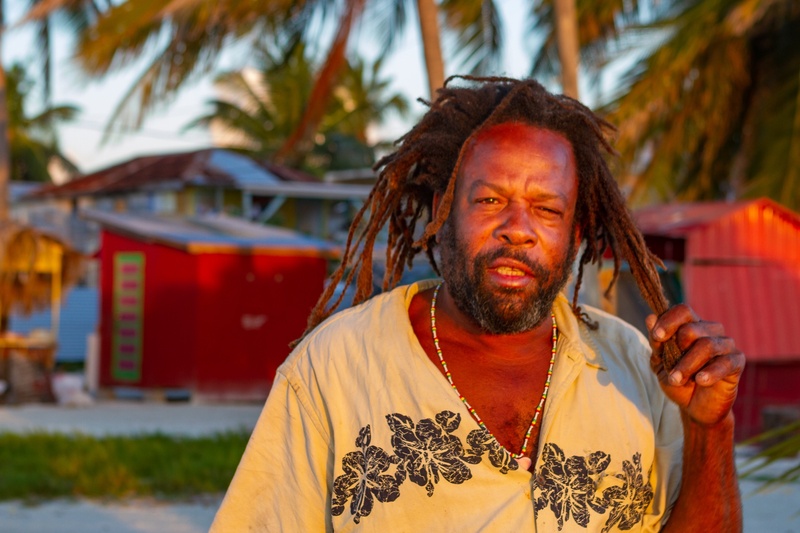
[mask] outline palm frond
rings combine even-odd
[[[378,41],[380,49],[379,56],[383,57],[391,51],[399,40],[399,36],[405,31],[409,15],[409,0],[381,0],[367,3],[365,13],[364,20],[369,20],[374,34]]]
[[[739,468],[739,476],[743,479],[759,480],[763,482],[761,490],[779,483],[790,483],[800,480],[800,463],[781,470],[777,475],[768,473],[769,467],[781,460],[796,457],[800,450],[800,420],[763,433],[745,441],[740,444],[747,446],[768,444],[764,448],[741,464]]]
[[[774,47],[773,53],[763,55],[755,72],[758,84],[751,97],[753,111],[749,127],[754,132],[769,132],[768,135],[753,133],[747,146],[749,163],[745,177],[744,196],[751,197],[767,196],[795,210],[800,210],[800,56],[793,41],[800,28],[800,16],[797,21],[780,32],[770,32],[770,40]]]
[[[598,72],[609,60],[609,55],[627,30],[647,20],[652,15],[677,2],[668,2],[633,0],[577,0],[576,5],[578,20],[578,32],[582,64],[592,72]],[[553,0],[541,0],[533,4],[528,34],[535,37],[539,42],[538,50],[531,67],[531,74],[540,77],[550,77],[556,75],[560,70],[554,22]]]
[[[37,115],[28,119],[29,126],[33,128],[45,128],[52,127],[55,123],[73,120],[80,112],[80,108],[73,105],[58,105],[60,106],[49,107],[45,109]]]
[[[64,11],[70,11],[81,10],[91,3],[86,0],[40,0],[32,3],[30,7],[18,24],[22,25],[38,21],[43,21],[57,13]]]
[[[47,167],[49,160],[48,151],[45,145],[26,135],[21,135],[17,134],[10,141],[11,165],[11,174],[14,179],[22,181],[35,182],[41,182],[45,183],[50,181],[50,175]]]
[[[363,13],[365,0],[347,0],[345,8],[338,22],[336,34],[323,64],[318,72],[303,114],[296,126],[276,155],[278,161],[289,162],[300,157],[314,145],[310,142],[310,138],[315,132],[324,114],[339,75],[346,59],[347,46],[353,26],[360,18]]]
[[[611,121],[619,125],[618,147],[627,179],[633,182],[631,200],[636,203],[655,194],[660,199],[702,200],[743,195],[766,195],[794,209],[800,193],[800,180],[793,171],[800,159],[800,145],[793,144],[800,131],[800,119],[796,113],[800,91],[800,51],[790,43],[800,29],[800,12],[795,19],[774,16],[783,7],[774,2],[758,3],[748,0],[714,2],[686,2],[682,12],[670,12],[669,25],[662,19],[639,31],[656,31],[665,38],[662,46],[645,55],[626,75],[626,91],[603,110]]]
[[[160,104],[168,103],[184,84],[210,71],[225,45],[244,36],[258,33],[260,29],[276,29],[292,15],[293,3],[289,1],[264,3],[253,0],[240,0],[222,3],[212,2],[186,2],[165,5],[159,0],[130,0],[109,9],[83,36],[78,45],[77,57],[83,70],[90,75],[104,75],[110,71],[129,66],[132,62],[146,54],[153,58],[116,107],[105,133],[105,141],[111,134],[140,127],[145,117]]]
[[[448,29],[455,34],[456,50],[456,56],[464,67],[471,73],[478,74],[486,74],[492,71],[496,71],[501,57],[503,42],[502,36],[504,32],[499,12],[494,1],[490,0],[484,0],[477,2],[466,0],[444,0],[440,6],[445,14],[445,21]]]
[[[78,110],[75,106],[60,106],[48,107],[34,117],[27,116],[26,101],[30,94],[30,82],[24,69],[19,65],[13,65],[8,71],[6,82],[7,109],[8,113],[7,131],[11,158],[11,177],[16,180],[46,182],[51,181],[48,165],[53,160],[63,161],[65,170],[76,171],[75,165],[62,154],[58,146],[55,127],[57,123],[70,120],[77,114]]]
[[[209,71],[222,47],[220,40],[225,36],[208,33],[194,40],[189,36],[195,32],[188,25],[185,32],[177,31],[181,38],[169,41],[124,95],[113,111],[104,132],[103,142],[107,141],[113,134],[140,128],[146,116],[159,105],[170,101],[184,84],[193,78]]]

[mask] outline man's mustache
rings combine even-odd
[[[501,247],[489,252],[485,252],[478,255],[475,260],[476,266],[486,267],[493,262],[499,259],[510,259],[525,265],[538,279],[546,279],[550,276],[550,271],[540,263],[531,259],[521,250],[517,248],[507,247]]]

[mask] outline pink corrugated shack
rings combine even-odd
[[[636,211],[635,217],[652,250],[661,258],[681,265],[684,300],[703,318],[721,322],[748,358],[734,410],[737,420],[737,439],[747,438],[762,431],[765,413],[787,408],[800,408],[800,215],[768,199],[748,201],[675,204],[651,207]]]

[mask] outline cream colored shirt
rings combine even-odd
[[[554,307],[559,329],[558,353],[542,424],[535,474],[520,469],[507,452],[477,424],[434,363],[430,361],[414,335],[407,312],[414,294],[435,282],[400,287],[333,316],[305,338],[280,367],[271,392],[211,529],[213,533],[255,531],[309,532],[322,531],[407,532],[524,531],[554,532],[659,531],[679,491],[681,467],[682,428],[677,408],[666,399],[649,367],[649,345],[638,331],[611,315],[589,308],[590,316],[601,324],[595,333],[576,320],[566,299],[560,295]]]

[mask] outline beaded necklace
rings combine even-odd
[[[438,294],[443,283],[439,283],[436,287],[432,299],[430,312],[431,318],[431,327],[433,339],[436,351],[446,377],[452,388],[467,408],[482,429],[491,435],[491,433],[488,429],[475,410],[466,399],[458,390],[454,383],[441,349],[439,343],[436,326],[436,318],[435,313]],[[516,459],[523,457],[526,453],[530,437],[541,413],[548,394],[550,384],[554,365],[557,348],[557,341],[558,333],[555,315],[551,313],[552,323],[552,342],[551,357],[550,361],[543,393],[535,412],[530,425],[525,435],[524,441],[520,452],[516,454],[509,452],[512,457]],[[496,437],[492,436],[497,441]]]

